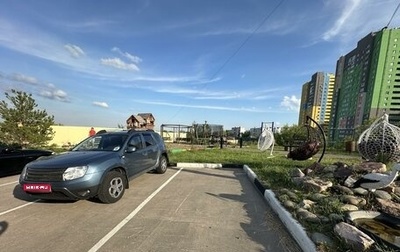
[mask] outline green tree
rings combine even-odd
[[[50,126],[54,124],[54,117],[48,115],[46,111],[37,109],[37,104],[30,94],[21,91],[11,90],[11,93],[5,93],[6,98],[9,100],[9,104],[4,100],[0,102],[0,116],[2,120],[0,123],[0,141],[6,144],[18,144],[25,147],[27,146],[36,147],[44,145],[53,138],[54,132]]]
[[[284,125],[281,129],[280,133],[275,133],[274,136],[277,145],[283,146],[286,145],[290,145],[294,144],[295,141],[301,140],[305,140],[307,137],[307,131],[305,127],[304,126],[292,125],[293,126]]]

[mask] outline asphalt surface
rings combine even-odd
[[[209,169],[209,168],[170,167],[165,174],[146,173],[130,182],[130,187],[120,201],[114,204],[102,204],[95,200],[86,200],[74,202],[36,201],[24,195],[17,183],[18,176],[0,178],[0,251],[164,251],[205,251],[209,252],[231,251],[302,251],[277,216],[268,205],[266,201],[248,177],[242,168]]]

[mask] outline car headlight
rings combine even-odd
[[[25,178],[27,168],[26,164],[21,172],[20,176],[20,180]]]
[[[63,174],[63,179],[64,181],[69,180],[77,179],[82,177],[86,174],[88,167],[89,166],[79,166],[75,167],[71,167],[67,168]]]

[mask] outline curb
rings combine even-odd
[[[249,178],[255,185],[263,195],[266,200],[285,226],[289,232],[296,241],[303,251],[315,252],[317,251],[314,242],[309,238],[304,229],[297,220],[294,219],[291,215],[280,203],[276,198],[276,197],[272,190],[265,189],[264,187],[258,179],[254,172],[246,165],[244,165],[243,168],[247,173]]]
[[[273,210],[278,216],[286,228],[304,252],[317,252],[314,242],[309,238],[304,229],[297,220],[294,219],[291,215],[281,204],[276,198],[276,197],[272,190],[266,189],[257,177],[257,176],[247,165],[243,165],[242,168],[246,173],[250,180],[260,192]],[[221,168],[228,166],[220,164],[196,163],[177,163],[175,167],[182,168],[180,167],[195,168]]]

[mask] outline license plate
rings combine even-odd
[[[39,183],[41,184],[25,184],[23,185],[23,189],[25,192],[40,193],[49,193],[53,190],[51,190],[51,185],[49,184]]]

